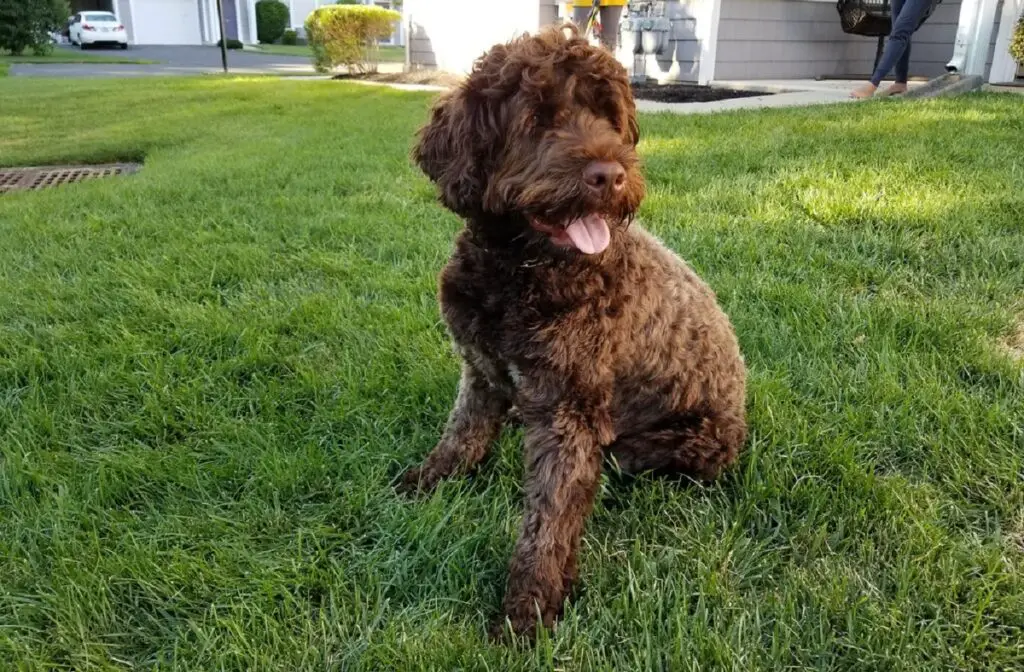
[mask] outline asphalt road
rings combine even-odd
[[[116,48],[95,48],[87,50],[85,54],[152,60],[160,62],[152,65],[91,63],[69,64],[54,63],[40,64],[18,63],[11,64],[10,76],[83,77],[124,77],[162,75],[193,75],[207,73],[217,73],[222,71],[220,49],[214,46],[131,46],[127,51]],[[250,51],[228,50],[229,72],[240,74],[295,74],[316,75],[308,58],[258,53]],[[78,52],[78,48],[58,47],[59,53]]]

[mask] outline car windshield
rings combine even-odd
[[[107,22],[116,23],[117,20],[116,16],[110,13],[86,13],[82,15],[84,21],[96,22],[98,23]]]

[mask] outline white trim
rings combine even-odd
[[[717,46],[722,0],[706,0],[699,5],[696,15],[695,33],[700,45],[700,60],[698,68],[698,85],[706,85],[714,80],[717,51]]]
[[[257,28],[255,12],[254,0],[245,0],[247,7],[248,28],[249,36],[249,43],[254,44],[258,44],[257,33]],[[238,0],[236,0],[237,5]]]
[[[207,35],[206,39],[208,43],[215,44],[219,39],[219,18],[217,13],[216,0],[205,0],[204,4],[205,6],[208,19],[207,24]]]
[[[209,18],[206,5],[206,0],[197,0],[200,24],[200,41],[204,44],[208,42]]]
[[[1024,12],[1024,0],[1003,0],[1003,8],[1000,20],[1000,27],[995,46],[990,74],[989,83],[995,84],[1012,82],[1015,80],[1018,69],[1018,65],[1009,54],[1009,45],[1017,22]]]
[[[233,0],[235,8],[236,31],[236,35],[238,40],[243,41],[240,7],[239,4],[239,0]]]
[[[211,18],[210,41],[212,44],[216,44],[221,37],[220,32],[220,18],[218,13],[217,0],[207,0],[207,4],[209,9]]]
[[[126,25],[126,29],[130,35],[130,42],[133,44],[137,44],[137,37],[135,29],[135,20],[136,16],[135,9],[134,0],[128,0],[129,14],[129,25]]]

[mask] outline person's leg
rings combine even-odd
[[[895,66],[895,71],[894,84],[885,91],[885,95],[898,95],[904,93],[908,90],[909,69],[910,57],[912,49],[912,37],[908,36],[905,50]],[[915,18],[914,27],[920,19],[919,13]],[[902,8],[903,0],[898,0],[900,8]],[[894,11],[898,15],[896,9],[897,5],[893,3]]]
[[[905,89],[907,76],[909,72],[909,57],[911,36],[916,29],[921,17],[930,4],[931,0],[893,0],[892,5],[894,18],[890,35],[880,60],[869,82],[852,93],[855,98],[865,98],[873,95],[881,81],[895,66],[896,69],[897,91]]]

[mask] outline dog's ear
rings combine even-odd
[[[631,142],[635,146],[639,143],[640,137],[640,131],[635,106],[630,106],[627,112],[628,118],[628,126]]]
[[[474,120],[475,108],[464,88],[461,87],[442,96],[433,107],[430,120],[419,132],[417,142],[413,150],[413,158],[419,167],[439,188],[441,202],[448,208],[459,215],[469,217],[481,209],[484,186],[484,155],[489,148],[481,145],[487,141],[481,138],[481,125]]]

